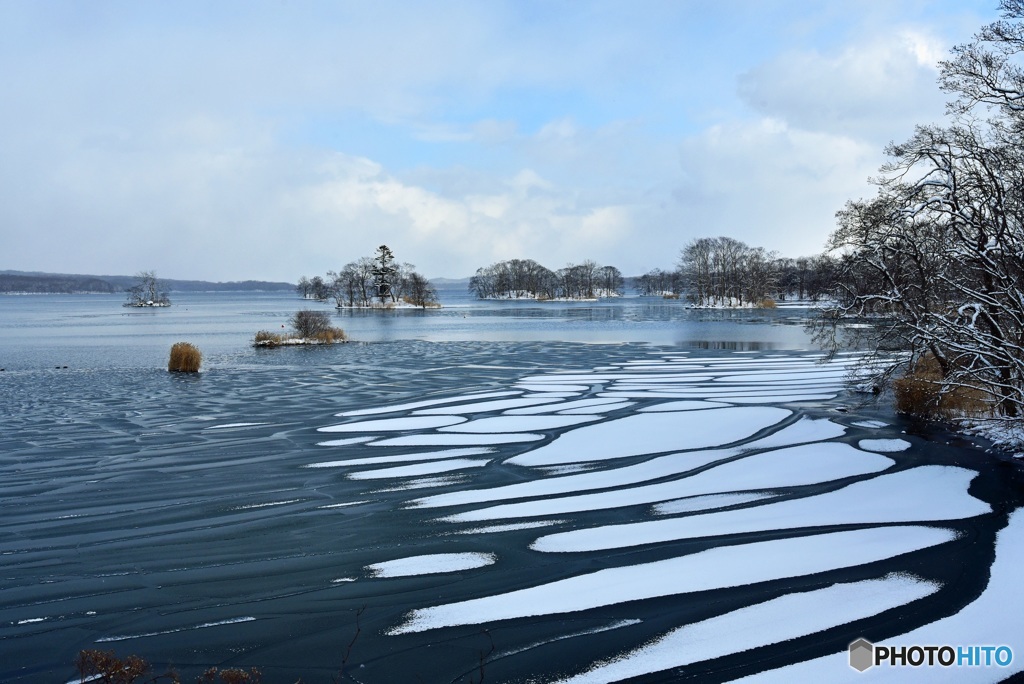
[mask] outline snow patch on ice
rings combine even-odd
[[[673,515],[720,508],[773,498],[778,495],[767,492],[751,492],[745,493],[721,494],[698,496],[655,504],[653,508],[654,513],[660,515]]]
[[[631,601],[752,584],[784,578],[801,576],[865,564],[946,543],[956,538],[956,532],[944,528],[915,526],[892,526],[880,528],[838,532],[714,548],[686,556],[599,571],[510,592],[415,610],[410,613],[406,622],[391,630],[390,635],[417,632],[451,626],[487,623],[516,618],[581,611]]]
[[[617,658],[598,664],[580,675],[560,680],[558,684],[603,684],[684,666],[820,632],[836,626],[850,623],[934,594],[939,588],[936,584],[905,575],[892,574],[880,579],[832,585],[823,589],[790,594],[672,630],[642,647]],[[794,678],[792,681],[815,681]],[[818,681],[832,681],[827,677]]]
[[[346,474],[348,478],[354,480],[369,480],[408,477],[414,477],[437,474],[486,466],[491,461],[482,459],[450,459],[389,468],[353,472]]]
[[[318,428],[318,432],[340,433],[355,432],[380,432],[403,431],[430,429],[453,425],[467,420],[457,416],[418,416],[373,420],[342,424]]]
[[[475,569],[493,564],[498,559],[494,553],[467,552],[465,553],[454,553],[432,554],[410,557],[377,563],[366,566],[366,569],[376,577],[386,578],[403,577],[430,574],[449,573]]]
[[[745,407],[670,413],[636,414],[573,430],[561,435],[549,444],[510,459],[506,463],[527,466],[543,466],[575,462],[603,460],[663,452],[705,448],[743,439],[790,416],[790,411],[772,407]]]
[[[894,439],[868,439],[860,440],[858,444],[859,448],[869,451],[886,453],[903,451],[912,447],[911,443],[901,439],[896,438]]]
[[[623,548],[670,541],[755,532],[840,525],[955,520],[991,513],[991,506],[967,494],[968,486],[978,472],[961,468],[942,466],[923,466],[853,484],[832,492],[754,507],[678,518],[646,521],[576,530],[540,537],[530,546],[535,550],[545,552],[580,552]]]
[[[454,449],[389,456],[358,458],[321,462],[305,465],[304,468],[327,468],[395,463],[412,462],[489,454],[493,453],[494,449],[485,447],[473,448]]]

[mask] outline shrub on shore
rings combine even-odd
[[[266,331],[260,331],[255,334],[254,347],[275,347],[289,345],[335,344],[349,341],[342,328],[332,327],[329,313],[309,310],[302,310],[295,313],[290,321],[295,332],[290,334],[283,334]]]
[[[951,421],[959,418],[983,416],[991,412],[992,404],[987,394],[977,388],[960,385],[947,385],[943,383],[943,377],[940,365],[933,355],[927,354],[916,362],[912,368],[902,377],[893,382],[894,401],[897,412],[921,418]]]
[[[199,371],[202,359],[202,355],[199,349],[190,343],[182,342],[174,344],[171,349],[168,367],[168,371],[173,372],[183,372],[194,373]]]
[[[255,336],[255,346],[278,346],[282,344],[284,340],[284,336],[280,334],[263,330],[265,331],[258,331]]]

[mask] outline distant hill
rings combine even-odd
[[[109,293],[124,292],[138,281],[135,276],[103,276],[72,274],[61,274],[5,270],[0,272],[0,293]],[[213,282],[193,280],[159,279],[168,292],[239,291],[294,291],[295,286],[289,283],[251,280],[245,281]]]
[[[95,293],[115,293],[119,289],[107,281],[96,277],[55,275],[49,274],[27,275],[4,272],[0,274],[0,293],[37,293],[60,294]]]

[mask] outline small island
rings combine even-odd
[[[386,245],[380,245],[373,257],[363,257],[347,264],[338,272],[328,271],[325,278],[318,276],[309,279],[304,276],[300,279],[297,289],[303,298],[321,301],[335,300],[336,309],[354,309],[441,308],[436,291],[427,279],[416,271],[413,264],[397,262],[391,249]]]
[[[123,306],[133,308],[166,307],[171,306],[171,302],[162,284],[157,280],[155,271],[143,271],[136,275],[136,283],[127,289],[127,299]]]
[[[290,320],[294,333],[278,333],[267,331],[260,331],[256,333],[253,346],[260,348],[271,348],[284,346],[338,344],[348,342],[347,336],[341,328],[333,327],[329,315],[323,311],[300,310],[294,314]]]
[[[469,282],[469,289],[480,299],[531,299],[539,301],[592,301],[602,298],[623,296],[624,279],[619,269],[613,266],[601,266],[589,259],[580,264],[571,264],[555,272],[530,259],[511,259],[478,269]]]

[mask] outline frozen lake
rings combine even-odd
[[[802,327],[802,311],[693,312],[670,300],[633,299],[587,304],[478,303],[457,292],[442,292],[445,310],[338,314],[336,322],[361,344],[256,351],[248,345],[257,329],[278,329],[297,308],[322,306],[285,295],[179,295],[169,310],[126,311],[117,297],[0,296],[0,587],[0,681],[69,681],[79,649],[109,649],[177,667],[188,681],[207,667],[259,667],[267,682],[361,681],[727,681],[748,676],[773,681],[861,679],[844,661],[849,642],[1010,644],[1017,656],[1010,668],[971,670],[974,681],[999,681],[1022,668],[1021,596],[1016,580],[1024,545],[1018,466],[940,431],[921,431],[843,387],[856,355],[822,366]],[[207,356],[200,377],[174,376],[164,370],[170,344],[193,341]]]

